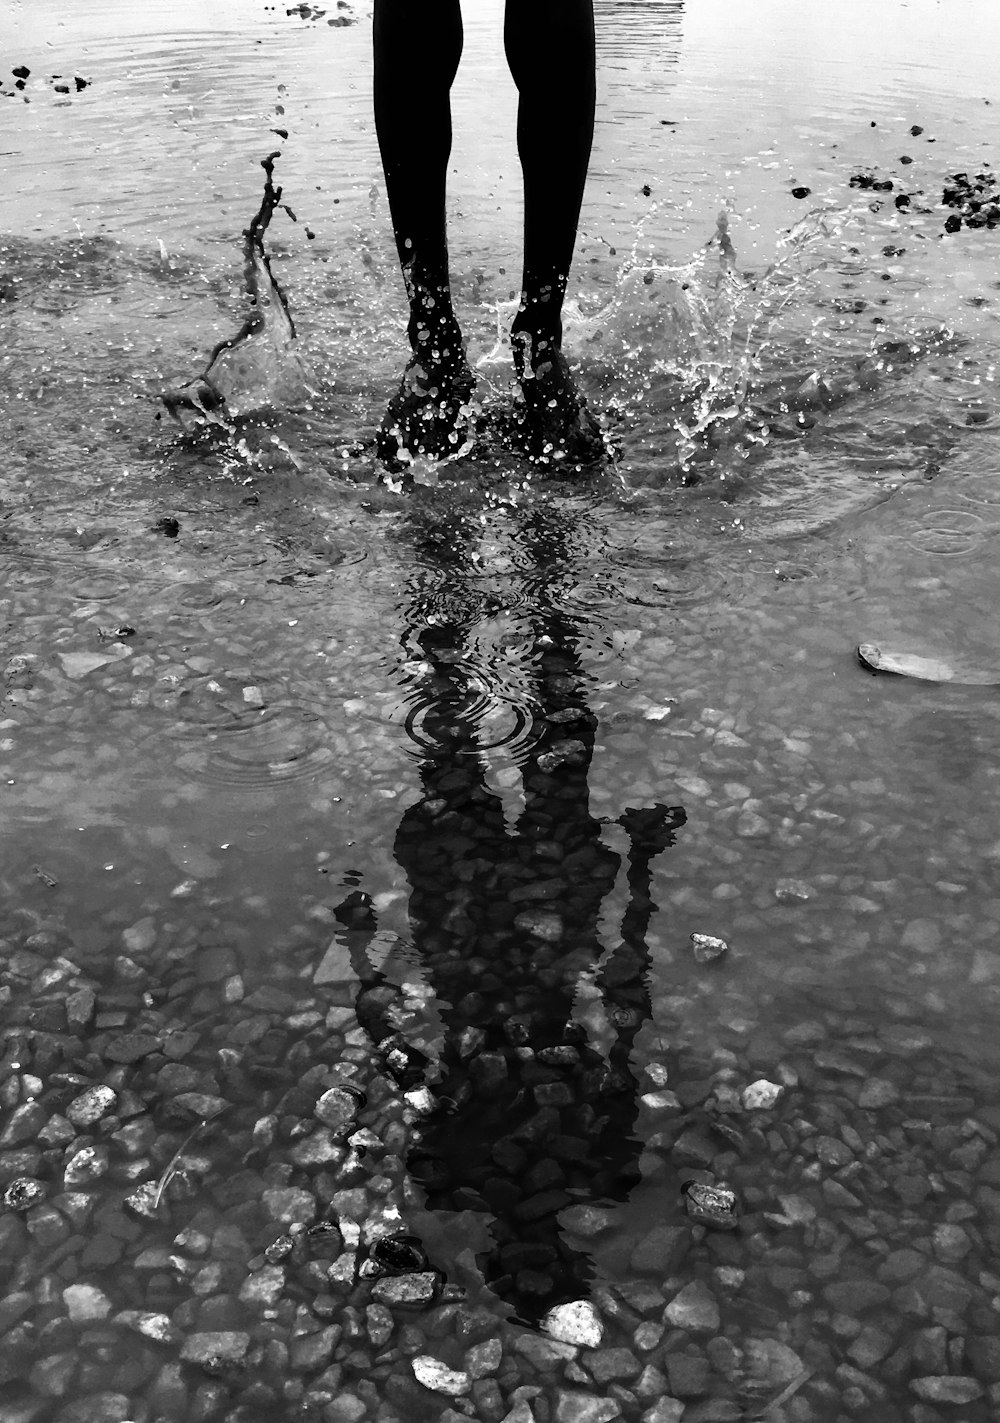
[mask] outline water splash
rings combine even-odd
[[[244,284],[251,308],[238,332],[215,345],[204,371],[177,391],[164,394],[163,399],[170,413],[184,425],[206,421],[227,424],[229,419],[274,406],[286,406],[300,401],[310,393],[310,386],[297,346],[297,334],[286,296],[272,273],[263,238],[283,192],[273,181],[273,166],[280,154],[277,150],[260,162],[266,177],[261,205],[244,234]]]
[[[729,226],[729,213],[722,211],[711,238],[689,263],[673,268],[640,253],[641,231],[617,277],[613,297],[592,315],[571,307],[568,337],[594,371],[606,392],[605,407],[613,423],[624,428],[652,425],[663,452],[681,477],[691,478],[705,453],[727,447],[737,448],[737,461],[768,438],[753,399],[760,386],[772,377],[774,332],[782,315],[795,305],[825,259],[812,251],[833,236],[833,224],[828,214],[810,214],[779,240],[774,261],[761,275],[740,270]]]

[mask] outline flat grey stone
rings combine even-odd
[[[293,1371],[314,1373],[326,1367],[331,1361],[342,1332],[341,1325],[333,1324],[307,1335],[294,1338],[291,1342],[289,1353],[289,1363]]]
[[[312,1193],[303,1189],[294,1187],[279,1188],[264,1190],[262,1197],[263,1203],[271,1219],[279,1222],[309,1224],[314,1220],[318,1204]]]
[[[764,1382],[777,1391],[803,1374],[807,1370],[800,1356],[792,1349],[775,1338],[750,1338],[743,1344],[746,1369],[755,1379]]]
[[[473,1380],[482,1379],[497,1372],[503,1356],[503,1346],[499,1337],[495,1336],[469,1348],[465,1357],[465,1370]]]
[[[690,1229],[683,1225],[657,1225],[639,1240],[631,1255],[630,1268],[645,1274],[653,1274],[661,1278],[673,1273],[686,1254],[690,1246]]]
[[[110,1314],[112,1306],[107,1296],[97,1287],[82,1282],[67,1287],[61,1292],[70,1318],[74,1323],[91,1322],[103,1320]]]
[[[590,1238],[599,1234],[610,1227],[614,1220],[614,1212],[584,1203],[564,1208],[560,1213],[560,1222],[567,1229],[585,1238]]]
[[[105,1145],[84,1146],[72,1156],[65,1166],[63,1179],[66,1186],[86,1185],[104,1176],[109,1168],[109,1152]]]
[[[111,1088],[105,1085],[96,1085],[87,1089],[74,1099],[65,1109],[65,1115],[72,1124],[79,1128],[85,1128],[93,1124],[113,1111],[117,1103],[117,1093]]]
[[[897,1101],[900,1095],[899,1089],[892,1081],[882,1078],[873,1077],[866,1080],[860,1091],[858,1101],[859,1106],[867,1110],[873,1110],[885,1107]]]
[[[114,655],[94,652],[80,651],[81,652],[61,653],[57,654],[62,662],[65,675],[72,680],[79,680],[91,672],[116,660]]]
[[[573,1391],[561,1390],[556,1399],[556,1423],[610,1423],[621,1416],[621,1407],[615,1400],[595,1398],[591,1394]]]
[[[585,1300],[578,1300],[555,1306],[546,1315],[541,1324],[542,1330],[552,1338],[562,1342],[597,1349],[602,1341],[604,1332],[602,1322],[593,1304]]]
[[[61,1410],[58,1415],[59,1423],[124,1423],[133,1417],[132,1405],[127,1395],[110,1392],[100,1392],[76,1399]]]
[[[668,1376],[671,1393],[682,1399],[696,1398],[708,1393],[710,1386],[710,1367],[708,1359],[704,1356],[687,1354],[667,1354],[664,1362]]]
[[[887,1303],[891,1297],[891,1289],[877,1281],[868,1279],[832,1282],[823,1288],[824,1299],[835,1309],[845,1314],[855,1316],[865,1311]]]
[[[0,1137],[0,1146],[7,1148],[19,1146],[25,1143],[35,1141],[47,1118],[45,1110],[39,1102],[29,1101],[18,1106],[12,1113]]]
[[[4,1190],[0,1199],[7,1210],[25,1212],[45,1199],[46,1189],[42,1182],[34,1178],[21,1176],[10,1181]]]
[[[144,953],[153,947],[157,936],[155,920],[151,914],[137,921],[122,931],[122,939],[130,954],[137,953]]]
[[[664,1397],[659,1400],[642,1414],[641,1423],[680,1423],[686,1405],[680,1400]]]
[[[599,1385],[604,1386],[612,1382],[632,1380],[641,1374],[643,1366],[632,1351],[624,1347],[617,1347],[597,1350],[588,1353],[585,1359],[586,1367]]]
[[[469,1375],[463,1371],[453,1370],[440,1360],[428,1355],[414,1356],[411,1362],[414,1376],[422,1386],[432,1391],[455,1397],[462,1396],[470,1390],[472,1381]]]
[[[513,1340],[515,1351],[527,1358],[540,1370],[551,1373],[557,1366],[575,1358],[577,1353],[576,1346],[538,1335],[520,1332]]]
[[[674,1327],[694,1332],[716,1333],[720,1326],[720,1315],[717,1302],[707,1286],[701,1281],[693,1281],[678,1292],[666,1307],[663,1319]]]
[[[222,1114],[230,1105],[226,1100],[214,1094],[198,1092],[184,1092],[170,1098],[170,1108],[173,1115],[190,1121],[209,1120]]]
[[[938,1259],[947,1264],[955,1264],[962,1260],[972,1247],[972,1241],[967,1232],[958,1224],[942,1223],[935,1227],[932,1238],[934,1252]]]
[[[240,1364],[245,1357],[250,1345],[250,1334],[240,1331],[207,1331],[191,1334],[185,1339],[181,1349],[181,1356],[185,1361],[204,1365],[210,1368],[224,1364]]]
[[[438,1276],[432,1271],[410,1273],[376,1279],[372,1289],[372,1296],[377,1301],[390,1306],[417,1308],[432,1303],[438,1291],[439,1285]]]
[[[910,1389],[920,1398],[931,1403],[954,1404],[966,1404],[978,1399],[984,1391],[982,1386],[977,1379],[968,1376],[946,1375],[911,1378]]]
[[[125,1064],[129,1064],[138,1061],[159,1049],[161,1040],[153,1035],[136,1032],[121,1034],[111,1039],[105,1047],[103,1055],[108,1060]]]
[[[176,1344],[182,1337],[181,1333],[166,1314],[134,1310],[125,1310],[116,1314],[112,1322],[132,1329],[148,1338],[162,1344]]]
[[[322,1123],[336,1133],[346,1133],[353,1125],[360,1108],[360,1100],[354,1093],[339,1087],[333,1087],[324,1092],[317,1101],[314,1108],[314,1114]]]

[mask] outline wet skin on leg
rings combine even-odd
[[[446,177],[452,137],[450,93],[462,51],[463,31],[459,0],[376,0],[374,12],[374,111],[392,223],[410,308],[408,334],[413,355],[379,432],[379,454],[390,463],[398,463],[399,454],[423,451],[436,456],[453,452],[461,440],[452,438],[474,385],[451,300],[445,214]]]
[[[512,329],[515,363],[525,398],[529,428],[539,453],[571,462],[591,462],[603,456],[603,441],[578,391],[562,351],[562,308],[571,265],[593,138],[596,91],[595,31],[592,0],[506,0],[504,41],[508,64],[519,93],[517,137],[524,187],[524,257],[521,304]]]
[[[451,146],[450,92],[462,51],[463,32],[459,0],[376,0],[374,15],[375,117],[394,232],[410,305],[408,332],[413,355],[379,432],[379,455],[392,466],[405,462],[406,453],[449,454],[459,446],[458,430],[473,384],[450,294],[445,208],[447,167]],[[561,350],[561,316],[592,142],[595,98],[595,50],[592,0],[507,0],[504,47],[519,96],[518,141],[525,191],[524,267],[521,306],[513,328],[515,362],[524,392],[531,451],[548,459],[590,463],[604,454],[600,434],[577,390]]]

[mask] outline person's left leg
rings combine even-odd
[[[451,298],[446,231],[446,176],[452,138],[450,92],[462,51],[463,31],[459,0],[376,0],[374,12],[374,111],[392,223],[410,309],[407,331],[412,352],[400,389],[384,417],[378,440],[379,454],[390,464],[401,463],[400,456],[425,452],[434,455],[448,454],[460,442],[455,430],[473,384]]]

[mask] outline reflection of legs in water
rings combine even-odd
[[[587,1296],[594,1265],[568,1238],[559,1218],[563,1207],[589,1200],[624,1200],[638,1177],[637,1087],[630,1053],[649,1012],[646,936],[651,910],[650,865],[684,815],[660,808],[625,812],[620,821],[629,837],[628,900],[619,942],[606,954],[599,923],[618,882],[621,857],[602,839],[602,823],[590,813],[588,783],[598,723],[588,703],[579,626],[560,607],[562,586],[574,580],[573,522],[534,507],[525,513],[516,540],[529,565],[546,573],[545,586],[534,591],[526,651],[531,663],[532,744],[521,762],[522,811],[512,827],[488,781],[488,763],[478,741],[482,694],[469,660],[482,589],[464,576],[476,547],[474,527],[461,520],[420,530],[419,561],[449,576],[445,599],[436,580],[414,597],[406,645],[420,671],[420,799],[401,818],[393,851],[410,884],[409,911],[413,942],[444,1027],[440,1057],[428,1082],[437,1104],[421,1124],[422,1140],[407,1158],[430,1211],[483,1213],[473,1246],[483,1278],[523,1321],[536,1322],[555,1304]],[[613,1035],[592,1042],[574,1010],[584,976],[600,990]],[[381,1034],[388,987],[374,982],[364,997],[366,1027]]]
[[[640,894],[623,927],[623,944],[599,979],[618,1035],[609,1059],[592,1047],[572,1017],[577,981],[602,958],[598,916],[616,881],[620,857],[601,841],[601,827],[588,810],[588,777],[597,722],[586,703],[575,629],[565,617],[543,612],[534,624],[536,740],[522,768],[525,807],[513,832],[507,831],[500,803],[487,788],[470,715],[474,708],[461,658],[461,631],[442,622],[420,634],[420,645],[433,670],[427,686],[431,704],[422,724],[424,798],[403,816],[394,850],[410,881],[413,939],[438,1002],[445,1030],[439,1079],[432,1087],[441,1106],[423,1123],[423,1143],[408,1163],[432,1210],[480,1210],[490,1217],[491,1246],[476,1257],[486,1281],[523,1321],[537,1321],[555,1304],[587,1295],[592,1263],[567,1243],[557,1214],[566,1205],[589,1198],[624,1199],[637,1177],[636,1086],[629,1064],[630,1047],[649,1011],[644,975],[651,845],[630,855],[630,889]]]
[[[595,44],[592,0],[506,0],[505,46],[510,69],[519,93],[517,140],[524,181],[525,223],[521,305],[512,329],[515,362],[526,401],[529,424],[538,452],[560,461],[593,462],[604,454],[599,432],[577,390],[562,352],[562,306],[572,260],[593,135],[595,100]]]
[[[391,464],[404,452],[443,455],[457,449],[461,407],[469,400],[473,384],[450,294],[445,209],[446,171],[451,148],[450,90],[462,51],[463,33],[459,0],[376,0],[374,14],[374,85],[375,119],[396,243],[410,306],[408,335],[413,353],[398,393],[390,405],[379,433],[379,454]]]

